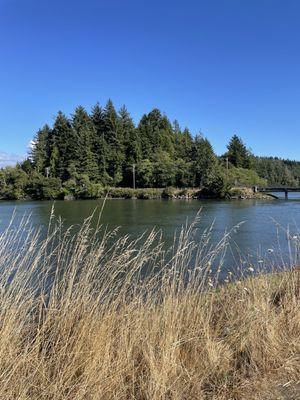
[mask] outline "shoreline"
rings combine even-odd
[[[254,193],[251,188],[242,187],[237,187],[230,189],[223,197],[210,194],[201,189],[191,188],[184,188],[182,189],[170,187],[166,188],[135,188],[103,188],[97,193],[93,195],[78,195],[69,193],[55,197],[33,197],[27,196],[23,198],[1,198],[0,201],[40,201],[59,200],[68,201],[85,200],[118,199],[131,200],[129,199],[142,200],[229,200],[277,200],[279,199],[270,194],[262,193]]]

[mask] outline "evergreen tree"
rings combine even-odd
[[[153,181],[155,187],[162,187],[173,186],[175,182],[175,166],[170,154],[164,151],[158,151],[153,157],[153,161],[154,171],[153,170],[154,183]]]
[[[49,144],[51,131],[50,126],[46,125],[38,131],[33,141],[33,146],[31,152],[31,157],[33,165],[36,171],[44,175],[46,168],[49,166],[50,150]]]
[[[251,162],[251,156],[249,151],[246,147],[241,138],[240,138],[236,135],[234,135],[231,139],[227,147],[228,150],[224,157],[227,157],[229,162],[236,167],[246,168],[250,168]]]
[[[91,118],[95,128],[95,136],[93,146],[97,161],[98,165],[98,169],[99,179],[104,185],[111,183],[107,172],[108,154],[108,145],[106,141],[105,134],[105,118],[103,109],[100,106],[98,102],[92,110]]]
[[[209,141],[201,135],[197,135],[194,141],[192,151],[192,159],[194,175],[194,183],[196,187],[202,187],[204,184],[205,176],[209,173],[216,168],[217,160],[212,147]]]
[[[136,171],[137,173],[137,186],[141,188],[149,188],[154,186],[154,166],[152,162],[148,159],[143,159],[138,163]]]
[[[62,112],[58,112],[57,116],[55,120],[52,132],[50,136],[50,144],[49,142],[50,152],[49,162],[50,170],[50,175],[53,177],[58,177],[63,180],[67,180],[69,178],[68,171],[68,167],[71,162],[78,162],[79,149],[78,146],[78,140],[76,135],[72,128],[71,124],[69,120]]]
[[[126,186],[133,186],[132,175],[133,165],[136,165],[141,159],[141,145],[140,140],[137,129],[136,129],[132,120],[125,106],[123,106],[119,112],[119,125],[120,135],[123,139],[124,149],[123,177],[122,185]]]
[[[32,162],[29,157],[26,159],[18,165],[17,163],[17,167],[18,166],[29,176],[31,175],[34,170],[34,167]]]
[[[193,144],[193,139],[188,129],[186,128],[182,132],[177,121],[175,121],[174,124],[173,128],[174,134],[174,139],[175,157],[178,158],[188,161],[190,161],[191,157],[192,150]]]
[[[96,155],[93,150],[95,149],[93,145],[96,137],[96,129],[90,117],[86,111],[82,106],[77,107],[73,116],[72,122],[72,126],[74,134],[77,139],[77,149],[76,147],[77,160],[72,159],[72,165],[75,166],[79,174],[83,175],[87,175],[90,179],[95,181],[99,178],[98,171],[98,165]],[[68,168],[69,168],[71,163],[69,161]]]
[[[124,140],[123,133],[118,115],[111,100],[108,100],[104,111],[105,131],[105,139],[108,145],[108,156],[107,158],[108,162],[107,171],[112,181],[112,185],[117,185],[122,181],[123,177],[122,172],[123,172],[124,154]]]
[[[186,160],[179,158],[178,157],[175,161],[175,186],[180,187],[193,187],[194,185],[194,181],[193,166],[192,162],[187,162]]]
[[[151,159],[155,153],[160,151],[164,151],[168,153],[173,157],[174,155],[174,139],[172,127],[167,117],[162,115],[158,109],[154,109],[148,114],[143,116],[138,126],[139,134],[141,142],[142,152],[143,158],[147,158]]]

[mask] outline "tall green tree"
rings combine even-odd
[[[97,103],[92,109],[91,118],[95,128],[95,135],[94,139],[93,146],[97,161],[98,165],[99,181],[104,185],[111,184],[111,179],[108,174],[107,170],[108,166],[108,157],[109,159],[108,145],[106,139],[105,119],[105,115],[103,110],[101,106]]]
[[[178,158],[188,161],[190,161],[192,153],[193,143],[193,139],[187,127],[182,132],[177,121],[175,121],[173,127],[174,135],[174,139],[175,157]]]
[[[213,170],[215,169],[217,163],[217,159],[214,153],[212,146],[208,140],[201,135],[197,135],[195,138],[192,149],[192,161],[194,176],[194,183],[196,187],[203,187],[206,176]]]
[[[164,151],[158,151],[153,157],[153,161],[154,169],[153,174],[155,187],[162,187],[173,186],[175,183],[175,177],[176,175],[174,162],[171,157],[170,154]]]
[[[234,135],[231,139],[227,147],[228,150],[224,157],[227,157],[229,162],[236,167],[246,168],[250,168],[251,164],[251,155],[245,144],[243,142],[241,138],[236,135]]]
[[[155,153],[160,151],[164,151],[168,153],[172,156],[174,155],[174,138],[172,126],[166,116],[163,116],[159,109],[154,109],[148,114],[143,116],[139,124],[138,129],[142,148],[143,158],[147,158],[151,159]]]
[[[124,139],[120,121],[119,117],[111,100],[108,101],[104,110],[105,132],[105,139],[108,145],[107,170],[109,176],[110,176],[113,185],[118,185],[122,181],[123,177],[123,165],[125,157],[124,156]]]
[[[50,141],[49,145],[50,149],[49,165],[50,169],[50,175],[53,177],[58,177],[63,180],[69,179],[68,167],[71,162],[78,162],[79,149],[78,148],[78,142],[76,134],[72,128],[70,120],[60,111],[57,115],[54,124],[53,129],[50,136]]]
[[[142,159],[137,165],[136,173],[137,181],[137,186],[141,188],[150,188],[154,186],[154,166],[152,162],[148,159]]]
[[[94,152],[94,146],[96,135],[96,129],[90,117],[86,111],[82,106],[77,107],[73,116],[72,123],[72,128],[76,138],[77,138],[77,146],[76,152],[77,156],[77,160],[72,160],[73,165],[75,165],[77,170],[79,174],[83,175],[87,175],[90,179],[95,181],[99,179],[97,158]],[[70,167],[70,162],[67,166]]]
[[[31,157],[33,165],[36,171],[44,175],[46,169],[49,165],[50,153],[50,139],[51,131],[50,126],[46,125],[38,131],[33,141],[31,153]]]
[[[123,171],[122,173],[123,177],[122,184],[125,186],[133,186],[133,169],[136,165],[141,160],[142,156],[140,138],[137,130],[132,119],[125,106],[123,106],[119,112],[119,129],[121,138],[123,138],[124,154]]]

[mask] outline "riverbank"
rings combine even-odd
[[[172,400],[185,399],[225,400],[232,399],[258,400],[283,399],[299,399],[300,317],[300,282],[298,270],[264,275],[246,265],[242,266],[247,273],[234,280],[234,274],[228,274],[228,285],[218,285],[217,275],[211,271],[211,265],[227,244],[226,238],[212,249],[206,237],[200,248],[193,242],[193,225],[183,229],[172,250],[172,259],[167,263],[159,235],[152,232],[140,242],[123,237],[110,244],[113,234],[94,234],[87,220],[75,237],[54,224],[53,216],[47,239],[40,240],[38,230],[26,231],[26,224],[0,234],[0,268],[2,272],[0,304],[1,321],[0,340],[0,399],[38,400],[42,398],[62,400],[105,399],[127,400],[134,399]],[[194,268],[187,270],[196,251],[198,256]],[[23,232],[27,232],[22,243],[19,235]]]
[[[250,199],[269,200],[275,198],[267,194],[260,193],[256,193],[250,188],[243,187],[233,188],[223,195],[225,197],[218,197],[198,188],[177,188],[169,187],[164,189],[160,188],[132,189],[133,188],[108,188],[104,189],[101,197],[130,199],[163,199],[189,200],[196,199],[220,199],[224,198],[228,200],[245,200]],[[65,199],[75,199],[75,196],[66,196]]]
[[[257,192],[254,192],[252,188],[242,187],[233,187],[229,192],[229,198],[233,200],[249,200],[253,199],[262,200],[274,200],[277,198],[276,197],[269,194]]]
[[[252,199],[265,200],[275,199],[275,198],[267,194],[259,193],[254,193],[251,188],[242,187],[232,188],[227,191],[221,196],[210,193],[205,190],[197,188],[176,188],[172,187],[162,188],[137,188],[139,189],[116,187],[97,187],[97,189],[90,192],[79,189],[73,193],[62,191],[55,194],[46,192],[40,191],[39,196],[33,195],[35,196],[8,196],[0,198],[0,200],[63,200],[70,201],[75,200],[112,198],[113,199],[138,199],[142,200],[153,199],[195,200],[208,199],[246,200]]]

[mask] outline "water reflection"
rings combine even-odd
[[[262,258],[276,258],[281,257],[285,262],[289,262],[289,244],[293,245],[293,241],[289,241],[283,228],[289,228],[291,237],[298,237],[300,218],[300,201],[278,201],[274,200],[266,201],[249,200],[239,201],[217,201],[145,200],[108,200],[105,204],[101,219],[102,223],[110,229],[120,226],[119,235],[128,234],[137,237],[145,231],[149,231],[155,227],[162,230],[166,244],[170,246],[175,231],[185,224],[187,220],[192,221],[200,209],[202,210],[197,234],[199,238],[204,229],[213,224],[213,241],[217,242],[229,230],[238,224],[244,222],[236,232],[232,234],[231,247],[225,259],[227,269],[235,269],[240,262],[240,254],[256,263]],[[24,214],[32,214],[32,225],[41,227],[46,231],[53,202],[0,202],[0,231],[7,225],[14,211],[16,212],[15,223],[17,225]],[[80,224],[95,211],[95,217],[92,222],[95,226],[97,222],[97,216],[102,208],[103,200],[92,200],[68,202],[58,201],[54,203],[56,217],[60,216],[67,226]]]

